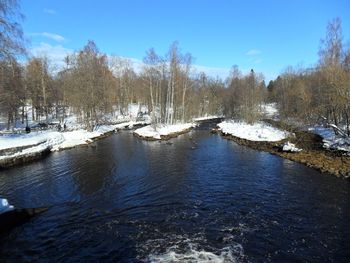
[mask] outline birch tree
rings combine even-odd
[[[153,48],[151,48],[146,52],[146,56],[143,61],[145,65],[143,69],[144,78],[149,91],[150,97],[150,103],[149,112],[151,112],[151,116],[152,122],[155,126],[159,122],[160,118],[161,106],[160,100],[161,86],[161,78],[160,63],[160,59]]]

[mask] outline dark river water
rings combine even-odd
[[[96,142],[91,146],[54,153],[40,161],[0,172],[0,195],[8,198],[11,203],[20,208],[50,206],[49,210],[37,216],[27,223],[0,237],[0,261],[18,262],[29,261],[62,262],[72,261],[145,262],[318,262],[350,262],[350,182],[323,174],[299,164],[262,152],[240,146],[217,135],[212,135],[206,130],[197,130],[167,142],[145,142],[136,138],[129,132],[125,131]]]

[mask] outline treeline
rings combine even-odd
[[[324,122],[338,126],[345,129],[347,134],[350,135],[350,46],[346,49],[343,39],[340,19],[338,17],[329,23],[325,39],[321,40],[321,46],[319,52],[319,61],[315,68],[309,69],[305,69],[301,68],[295,69],[291,67],[287,68],[284,73],[275,80],[270,82],[267,87],[269,101],[277,102],[282,117],[287,118],[293,118],[305,123],[314,124],[320,122]]]
[[[253,69],[252,69],[248,75],[244,76],[238,68],[237,66],[234,66],[231,71],[229,78],[227,80],[227,87],[224,92],[223,97],[223,112],[226,117],[241,119],[251,123],[257,120],[261,117],[262,110],[261,109],[262,104],[266,102],[267,92],[263,74],[256,74]]]
[[[27,121],[29,105],[31,110],[31,119],[40,122],[48,122],[50,116],[63,122],[68,109],[78,117],[78,121],[85,124],[87,128],[92,129],[96,125],[102,123],[106,115],[112,116],[116,114],[128,115],[129,104],[135,103],[148,106],[148,110],[151,114],[153,123],[163,123],[170,124],[188,121],[197,116],[222,114],[222,104],[220,95],[224,90],[224,82],[211,79],[203,73],[195,75],[191,69],[192,56],[190,54],[182,55],[176,42],[171,46],[168,53],[163,57],[157,55],[153,49],[148,51],[145,58],[143,67],[139,73],[135,72],[129,60],[114,56],[109,57],[99,51],[94,41],[89,41],[84,48],[66,57],[64,68],[54,74],[50,70],[51,66],[47,57],[32,57],[24,64],[18,63],[13,57],[2,59],[0,63],[1,76],[0,89],[0,115],[7,117],[8,128],[13,127],[17,120]]]
[[[231,71],[230,76],[225,80],[211,78],[204,73],[196,73],[191,53],[181,53],[177,42],[173,43],[166,54],[160,55],[153,49],[147,50],[140,70],[135,70],[130,60],[115,56],[109,56],[99,51],[94,41],[89,41],[84,47],[65,58],[63,68],[53,71],[49,60],[44,57],[27,57],[24,46],[17,1],[0,1],[0,78],[0,115],[6,118],[8,128],[13,127],[19,119],[23,123],[29,118],[28,113],[32,114],[31,119],[40,122],[48,122],[50,117],[58,119],[63,123],[68,110],[76,115],[79,121],[91,130],[96,125],[104,122],[105,115],[112,116],[116,114],[128,115],[129,105],[135,103],[147,106],[153,124],[161,123],[166,124],[191,121],[193,117],[209,115],[221,115],[253,122],[260,118],[261,106],[267,102],[275,102],[279,109],[282,117],[296,119],[301,122],[313,124],[321,120],[338,125],[344,125],[350,135],[350,50],[344,48],[340,20],[336,19],[329,23],[326,35],[319,52],[319,61],[313,69],[294,69],[290,67],[276,79],[271,81],[266,88],[263,75],[252,71],[245,75],[235,65]]]
[[[190,53],[183,54],[176,41],[171,45],[167,53],[163,56],[156,53],[154,49],[149,49],[146,53],[141,70],[136,72],[129,60],[114,56],[108,56],[99,51],[94,41],[89,41],[86,46],[65,58],[64,62],[65,66],[61,70],[53,72],[48,57],[26,57],[18,14],[18,1],[0,1],[0,13],[2,21],[0,39],[1,43],[0,72],[0,114],[7,119],[7,128],[14,127],[18,120],[25,122],[28,118],[40,122],[48,122],[50,116],[63,122],[68,110],[76,115],[81,123],[85,123],[86,127],[91,129],[97,124],[103,122],[106,115],[113,115],[117,113],[124,115],[128,115],[129,104],[136,103],[147,106],[154,124],[160,123],[169,124],[191,121],[193,117],[208,115],[220,115],[224,113],[233,117],[243,117],[249,120],[254,120],[256,105],[262,102],[265,88],[261,76],[256,75],[253,70],[248,76],[244,76],[235,69],[230,79],[225,81],[208,77],[205,73],[195,73],[192,63],[194,59]],[[24,63],[17,62],[20,56],[28,62]]]
[[[140,76],[147,91],[148,103],[152,119],[154,123],[161,123],[172,124],[177,121],[186,122],[197,116],[221,114],[222,110],[222,104],[220,95],[224,88],[224,83],[219,80],[215,80],[211,79],[203,73],[193,77],[191,68],[193,59],[191,53],[182,54],[179,49],[178,45],[175,41],[170,47],[168,53],[163,57],[159,56],[153,49],[148,50],[143,62],[145,63]]]
[[[211,78],[202,72],[196,74],[192,64],[193,58],[191,54],[181,52],[177,42],[173,42],[165,56],[158,55],[153,48],[146,52],[141,71],[136,72],[129,60],[114,56],[108,56],[99,51],[94,41],[89,41],[86,46],[65,58],[64,62],[65,66],[57,72],[49,69],[53,67],[47,57],[27,57],[25,52],[17,1],[0,1],[1,27],[0,42],[0,115],[7,118],[7,128],[14,127],[18,120],[25,122],[28,118],[40,122],[48,122],[50,116],[63,122],[68,110],[76,115],[81,123],[85,123],[86,127],[91,129],[97,124],[103,122],[106,115],[113,115],[117,113],[128,115],[129,104],[136,103],[147,106],[154,124],[160,123],[169,124],[189,121],[194,117],[209,115],[220,115],[224,113],[233,117],[243,117],[250,120],[256,117],[253,111],[262,102],[264,87],[261,76],[256,75],[253,71],[248,76],[244,76],[236,70],[230,79],[225,81]],[[26,63],[17,62],[20,56]]]

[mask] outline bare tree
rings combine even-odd
[[[147,84],[149,90],[150,98],[150,103],[149,112],[151,112],[151,118],[153,124],[157,124],[160,120],[161,105],[160,100],[161,96],[158,95],[161,93],[161,71],[160,64],[161,62],[159,57],[153,48],[151,48],[146,52],[146,56],[143,61],[144,61],[145,65],[143,69],[144,78]]]
[[[45,121],[48,122],[48,116],[50,109],[52,96],[50,95],[51,89],[52,79],[49,73],[49,68],[48,61],[46,57],[35,57],[30,59],[26,67],[26,84],[30,97],[32,105],[32,114],[33,120],[40,120],[41,115],[45,115]]]
[[[23,35],[22,29],[19,23],[23,18],[23,15],[19,11],[19,4],[17,0],[1,0],[0,3],[0,60],[8,59],[12,59],[18,55],[25,54]]]
[[[349,110],[350,98],[349,75],[349,71],[346,65],[348,57],[347,56],[343,49],[341,22],[340,18],[337,18],[328,23],[326,36],[322,43],[319,54],[320,56],[320,61],[319,65],[324,84],[324,90],[327,100],[325,105],[332,114],[334,124],[337,125],[340,120],[345,119],[348,133],[350,136],[349,123],[349,117],[350,113]]]
[[[81,120],[85,123],[87,128],[91,130],[97,125],[99,124],[102,118],[106,113],[111,112],[113,103],[113,90],[115,90],[116,80],[112,73],[109,69],[107,57],[106,55],[100,53],[96,45],[93,41],[89,41],[85,47],[77,54],[71,57],[70,61],[71,67],[61,76],[64,77],[65,85],[68,87],[65,93],[65,96],[69,105],[75,108],[75,112],[80,116]]]
[[[14,60],[7,60],[5,61],[0,61],[0,111],[7,115],[7,129],[13,128],[15,127],[15,123],[18,117],[18,111],[19,107],[24,106],[25,100],[25,94],[23,76],[23,68]]]
[[[109,57],[109,66],[110,70],[113,74],[117,80],[116,87],[116,97],[115,95],[116,102],[119,106],[119,109],[122,114],[128,114],[128,108],[129,104],[134,102],[136,94],[135,93],[135,85],[134,83],[136,79],[136,74],[133,69],[132,63],[129,59],[116,56]]]
[[[190,73],[192,61],[193,59],[191,54],[189,53],[188,53],[183,57],[182,68],[182,119],[181,117],[182,122],[185,122],[186,120],[185,116],[186,110],[186,105],[185,101],[187,92],[190,87],[191,82],[190,79]]]

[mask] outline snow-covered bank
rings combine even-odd
[[[282,149],[282,151],[289,152],[299,152],[303,150],[297,147],[296,146],[295,144],[291,143],[288,141],[287,142],[283,144]]]
[[[318,126],[310,128],[307,130],[309,131],[319,135],[323,138],[324,148],[329,149],[344,151],[349,153],[350,155],[350,138],[348,137],[343,137],[339,135],[336,135],[333,129],[331,128],[326,128],[321,126]]]
[[[165,125],[159,125],[155,127],[151,125],[146,126],[138,129],[134,131],[135,134],[146,139],[148,139],[161,140],[162,138],[176,134],[182,133],[196,126],[196,124],[192,123],[187,123],[183,124]]]
[[[149,123],[143,122],[133,122],[131,121],[123,123],[114,125],[102,125],[98,127],[93,131],[89,132],[86,130],[82,129],[68,132],[60,133],[63,137],[63,142],[52,146],[52,151],[55,151],[74,147],[80,145],[91,143],[95,139],[104,135],[120,129],[131,128],[135,125],[145,125]]]
[[[288,132],[280,130],[264,123],[260,122],[252,124],[248,124],[244,122],[225,121],[218,124],[218,126],[224,134],[227,134],[244,139],[252,141],[279,141],[288,137]]]
[[[63,137],[63,141],[60,143],[53,145],[51,151],[55,151],[74,147],[80,145],[91,143],[94,139],[104,135],[104,134],[112,132],[117,129],[120,125],[103,125],[98,127],[98,128],[91,132],[82,129],[68,132],[61,133],[59,134]]]
[[[60,132],[47,130],[47,131],[34,132],[27,134],[18,134],[4,135],[0,136],[0,166],[6,166],[9,162],[23,158],[36,156],[48,151],[56,151],[75,147],[76,146],[90,143],[97,138],[103,136],[116,130],[131,127],[135,125],[145,125],[148,123],[140,122],[126,122],[121,124],[111,125],[104,125],[98,126],[95,130],[90,132],[83,129],[65,132]]]
[[[223,118],[222,116],[218,116],[214,115],[212,116],[207,116],[195,118],[194,117],[193,121],[197,122],[201,121],[212,120]]]
[[[34,147],[34,146],[48,142],[50,142],[51,145],[54,144],[62,142],[61,133],[54,131],[39,131],[41,132],[35,131],[37,132],[32,132],[28,134],[12,134],[4,135],[0,136],[0,151],[10,150],[11,149],[21,147]]]
[[[14,210],[14,206],[13,206],[9,204],[7,199],[3,198],[0,198],[0,214],[10,211]]]

